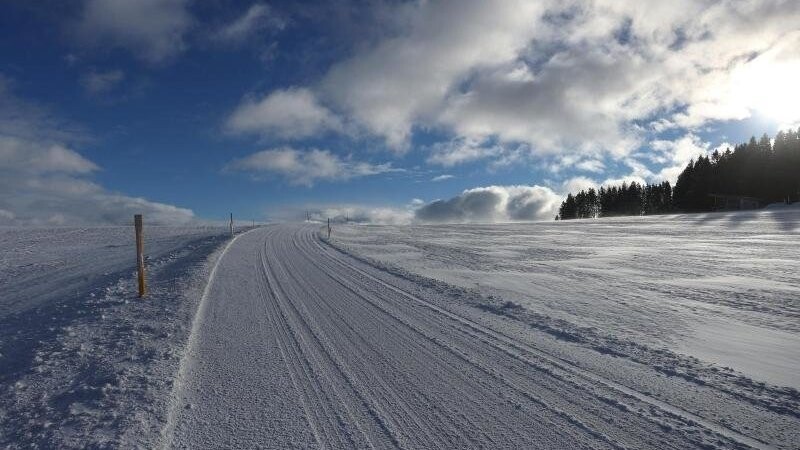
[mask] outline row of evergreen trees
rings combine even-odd
[[[675,189],[675,204],[680,211],[708,211],[714,207],[714,200],[709,194],[744,196],[756,198],[763,204],[777,202],[791,202],[800,200],[800,128],[796,131],[780,132],[776,135],[773,144],[766,134],[758,140],[752,137],[748,143],[736,146],[733,151],[729,149],[722,153],[716,151],[710,156],[701,156],[695,161],[690,162],[678,178]]]
[[[557,219],[568,219],[650,214],[660,214],[669,212],[673,210],[673,189],[670,183],[666,181],[658,184],[623,183],[619,186],[602,187],[598,190],[591,188],[581,191],[575,195],[570,193],[561,205]]]
[[[602,187],[598,190],[592,189],[584,190],[574,195],[570,193],[561,205],[557,219],[589,218],[622,215],[643,215],[673,212],[688,212],[711,211],[715,206],[715,200],[712,194],[755,198],[761,203],[800,201],[800,129],[777,133],[773,143],[766,134],[759,140],[753,138],[747,143],[721,153],[716,150],[711,156],[701,156],[690,162],[679,176],[674,188],[667,182],[655,184],[624,183],[620,186]]]

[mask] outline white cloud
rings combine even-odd
[[[35,175],[49,173],[74,174],[86,174],[98,169],[96,165],[75,152],[57,143],[42,145],[32,145],[37,143],[33,143],[27,140],[15,137],[0,135],[0,167],[9,168],[15,168],[22,172]]]
[[[0,207],[4,212],[1,222],[7,225],[23,225],[125,224],[136,213],[144,213],[152,224],[176,224],[192,222],[195,218],[191,210],[111,192],[83,176],[98,168],[95,164],[61,145],[21,139],[0,135]]]
[[[76,30],[79,41],[91,46],[118,47],[129,49],[142,59],[151,63],[160,63],[182,52],[186,46],[184,36],[192,25],[193,20],[187,8],[189,0],[86,0]]]
[[[448,136],[448,142],[432,147],[428,163],[449,167],[466,162],[508,160],[503,149],[516,148],[514,158],[538,158],[572,154],[578,170],[601,174],[607,160],[623,161],[639,150],[657,132],[676,128],[690,134],[709,122],[745,118],[757,113],[788,123],[797,122],[794,82],[800,72],[800,55],[795,51],[800,41],[800,3],[783,0],[749,0],[734,2],[679,0],[670,3],[622,2],[615,0],[423,2],[398,5],[388,16],[392,32],[372,44],[357,47],[351,57],[337,63],[311,89],[350,124],[382,138],[396,151],[406,151],[415,130],[434,130]]]
[[[583,190],[588,190],[589,188],[593,188],[597,189],[599,185],[596,181],[588,177],[578,176],[569,179],[563,182],[562,187],[562,193],[564,197],[569,193],[577,193]]]
[[[286,221],[304,221],[308,218],[313,221],[325,223],[329,219],[335,223],[342,223],[346,221],[350,223],[363,224],[401,225],[413,222],[414,210],[424,202],[417,203],[413,201],[402,207],[390,206],[383,206],[356,204],[310,204],[303,206],[294,206],[287,208],[281,208],[274,211],[267,211],[267,215],[271,220]]]
[[[441,174],[443,175],[439,175],[432,178],[431,181],[436,182],[443,181],[454,178],[454,176],[450,174]]]
[[[504,149],[497,145],[484,145],[481,141],[474,139],[457,139],[449,141],[437,143],[431,146],[431,153],[426,162],[446,167],[449,167],[497,156],[503,153]]]
[[[270,29],[282,29],[285,25],[284,21],[274,15],[267,4],[257,3],[250,6],[250,8],[241,16],[217,30],[214,34],[214,39],[218,41],[234,44],[239,44],[256,35],[258,32]]]
[[[473,162],[486,160],[492,168],[504,166],[520,161],[532,152],[527,145],[502,145],[481,139],[469,138],[457,138],[449,141],[435,143],[428,148],[430,152],[426,162],[448,168]]]
[[[397,7],[407,26],[401,33],[393,35],[333,67],[322,82],[323,93],[351,114],[372,133],[385,137],[388,144],[398,150],[406,149],[412,127],[417,121],[435,118],[442,107],[442,103],[456,83],[476,67],[507,62],[514,59],[533,35],[536,16],[544,11],[543,2],[516,0],[496,2],[473,1],[453,2],[421,2]]]
[[[570,192],[574,193],[589,187],[598,187],[602,185],[616,185],[634,182],[643,184],[648,183],[659,183],[663,181],[667,181],[674,185],[678,176],[684,169],[690,160],[695,159],[701,155],[711,155],[715,149],[722,153],[732,145],[723,143],[713,148],[710,142],[705,142],[693,133],[688,133],[674,140],[653,140],[648,145],[649,151],[635,153],[620,160],[629,170],[627,174],[607,178],[601,182],[582,176],[571,178],[563,183],[565,193]],[[576,168],[583,163],[576,163]]]
[[[342,206],[328,206],[320,208],[313,208],[309,210],[310,218],[317,221],[324,222],[329,218],[335,222],[341,222],[346,221],[350,223],[375,224],[384,225],[398,225],[409,224],[413,219],[413,211],[408,208],[404,209],[400,208],[373,206],[353,205],[346,205]]]
[[[80,80],[81,84],[88,93],[93,94],[101,94],[106,93],[112,90],[120,83],[124,80],[125,76],[124,72],[120,70],[111,70],[109,71],[91,71],[83,75]]]
[[[489,186],[469,189],[450,199],[427,202],[415,198],[403,207],[358,205],[329,205],[319,206],[311,205],[304,208],[292,208],[271,215],[274,219],[285,220],[305,220],[307,216],[312,220],[324,222],[329,218],[334,222],[344,222],[372,224],[388,224],[399,225],[413,223],[484,223],[524,221],[552,220],[561,202],[561,197],[549,188],[540,186]]]
[[[602,161],[594,159],[587,159],[575,164],[575,168],[584,171],[589,172],[600,173],[605,170],[605,166]]]
[[[109,191],[87,178],[100,168],[71,148],[69,141],[80,141],[74,131],[61,129],[69,126],[54,118],[41,107],[18,99],[7,88],[8,81],[0,75],[0,225],[59,225],[124,224],[130,221],[133,214],[144,213],[150,223],[161,224],[187,223],[196,220],[191,210]]]
[[[422,222],[498,222],[521,221],[550,220],[554,217],[562,198],[548,187],[538,186],[496,186],[480,187],[467,190],[456,196],[446,200],[437,200],[419,207],[415,212],[415,220]]]
[[[288,139],[294,139],[307,137],[330,130],[342,130],[342,123],[333,113],[319,103],[311,91],[304,88],[292,88],[284,90],[277,90],[261,99],[249,97],[244,100],[230,116],[227,121],[226,126],[230,131],[238,133],[253,133],[265,136],[275,136]]]
[[[678,176],[686,166],[690,160],[695,159],[701,155],[706,155],[712,152],[710,143],[704,142],[696,135],[690,133],[678,139],[672,141],[660,140],[652,141],[651,146],[655,152],[652,159],[665,164],[655,176],[647,177],[654,181],[668,181],[674,185]],[[641,177],[645,175],[644,171],[640,171],[638,175]]]
[[[390,172],[397,172],[403,170],[394,168],[389,163],[381,164],[373,164],[366,162],[349,159],[343,159],[327,150],[312,149],[308,150],[300,150],[289,147],[283,147],[260,151],[243,158],[234,160],[225,166],[227,171],[242,171],[257,174],[273,174],[282,176],[292,184],[310,186],[317,181],[338,181]]]
[[[572,152],[588,154],[605,151],[613,155],[626,154],[640,144],[635,134],[626,130],[624,125],[628,110],[622,107],[636,74],[635,67],[621,68],[626,65],[617,60],[616,55],[610,55],[591,50],[576,49],[570,54],[560,54],[538,71],[535,77],[528,79],[509,79],[507,72],[515,69],[511,67],[479,71],[465,92],[451,95],[438,119],[459,135],[480,139],[496,137],[505,142],[527,142],[539,153],[557,153]]]

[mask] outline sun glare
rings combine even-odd
[[[777,62],[773,60],[755,60],[734,74],[734,82],[735,90],[742,104],[752,111],[776,123],[781,128],[795,126],[800,123],[800,88],[797,83],[800,78],[800,61]]]

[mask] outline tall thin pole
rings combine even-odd
[[[138,282],[138,292],[140,298],[146,296],[146,288],[145,271],[144,260],[143,223],[143,219],[141,214],[134,215],[136,242],[137,260]]]
[[[331,231],[330,218],[328,218],[327,221],[327,235],[328,239],[330,239]]]
[[[233,218],[232,213],[230,213],[230,233],[232,237],[234,235]]]

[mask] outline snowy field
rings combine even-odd
[[[145,227],[149,274],[150,294],[146,301],[136,297],[134,232],[132,226],[99,228],[0,228],[0,448],[23,448],[151,446],[163,423],[173,379],[196,307],[197,289],[205,284],[209,256],[228,238],[221,228],[189,228]]]
[[[334,225],[333,240],[320,238],[320,224],[270,225],[239,234],[233,241],[221,228],[145,228],[150,294],[145,301],[136,297],[132,227],[53,229],[0,228],[0,448],[616,448],[797,448],[800,437],[800,319],[800,262],[800,209],[757,212],[501,225],[401,226]]]
[[[758,382],[800,389],[800,208],[748,212],[496,225],[390,226],[342,226],[335,228],[335,240],[349,251],[401,269],[514,302],[542,320],[562,320],[582,339],[608,338],[691,356],[721,368],[730,368]]]

